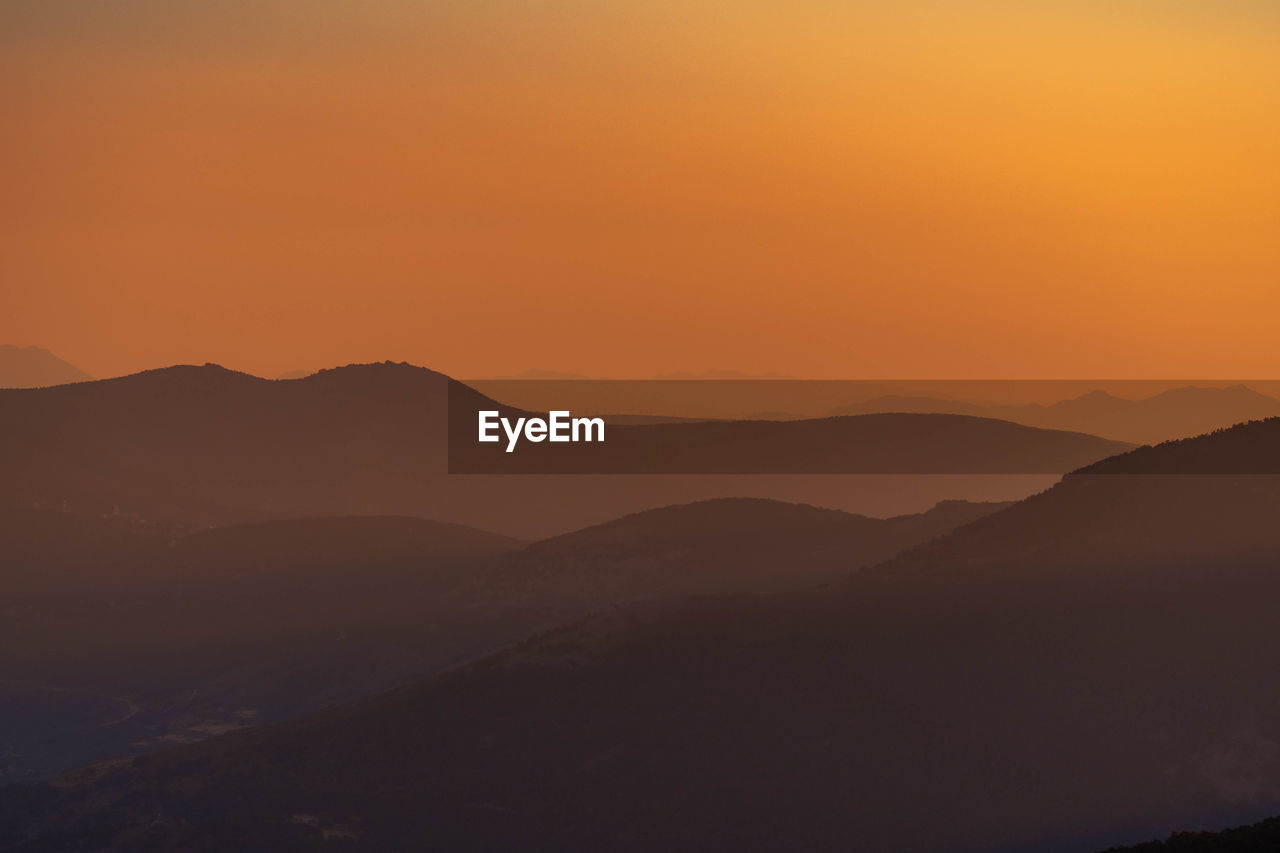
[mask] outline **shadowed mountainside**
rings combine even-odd
[[[1001,509],[1004,505],[955,501],[942,503],[926,513],[882,519],[768,500],[729,498],[646,511],[534,544],[490,562],[482,581],[459,591],[449,604],[455,613],[469,613],[511,628],[504,637],[512,642],[522,639],[534,628],[543,630],[611,605],[694,595],[759,593],[821,585],[881,561]]]
[[[1188,386],[1169,390],[1145,399],[1132,400],[1097,391],[1047,406],[1035,403],[1023,405],[990,405],[926,397],[886,396],[832,410],[833,415],[866,414],[880,412],[943,413],[995,418],[1041,428],[1078,431],[1139,444],[1151,444],[1198,435],[1251,420],[1280,416],[1280,400],[1257,392],[1242,384],[1224,388]]]
[[[390,687],[408,675],[425,672],[474,651],[443,627],[439,601],[449,591],[471,579],[474,566],[522,543],[465,527],[409,518],[324,518],[257,523],[199,532],[131,520],[29,510],[0,513],[0,612],[3,616],[0,656],[0,779],[38,776],[90,760],[196,739],[231,726],[276,719]]]
[[[73,365],[59,358],[48,350],[36,346],[19,347],[8,345],[0,345],[0,389],[42,387],[89,381],[93,378]]]
[[[522,639],[531,633],[618,604],[670,596],[796,588],[830,581],[1001,508],[997,505],[949,503],[921,515],[880,520],[770,501],[729,499],[651,511],[530,546],[470,528],[409,518],[357,517],[272,521],[193,532],[131,520],[27,510],[0,514],[0,613],[4,614],[0,672],[0,779],[37,776],[113,755],[125,755],[255,722],[274,721],[385,689]]]
[[[13,792],[22,807],[4,830],[32,851],[95,845],[124,850],[233,845],[242,850],[311,849],[338,831],[351,849],[573,849],[1090,850],[1167,833],[1175,827],[1249,821],[1280,810],[1280,685],[1266,675],[1280,635],[1273,604],[1280,598],[1280,477],[1165,475],[1071,475],[1059,486],[831,587],[773,595],[660,602],[612,610],[415,686],[277,727],[248,731]],[[1263,457],[1280,438],[1278,420],[1245,431]],[[1171,467],[1195,442],[1145,452]],[[1111,470],[1150,465],[1135,453],[1109,463]]]

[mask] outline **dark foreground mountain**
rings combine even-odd
[[[1224,830],[1219,832],[1191,831],[1176,833],[1164,841],[1149,842],[1122,848],[1112,848],[1105,853],[1270,853],[1280,849],[1280,818],[1272,818],[1256,824]]]
[[[1228,387],[1187,387],[1171,389],[1145,399],[1128,399],[1097,391],[1050,405],[986,405],[962,401],[924,397],[886,396],[836,409],[832,414],[864,414],[880,412],[946,413],[993,418],[1041,428],[1078,431],[1139,444],[1151,444],[1198,435],[1248,421],[1280,416],[1280,401],[1241,385]]]
[[[878,520],[810,507],[746,499],[714,501],[647,512],[529,546],[475,529],[411,518],[339,517],[253,523],[195,532],[128,519],[27,510],[0,514],[0,613],[4,614],[0,661],[0,779],[35,778],[109,756],[132,754],[254,723],[276,721],[395,686],[522,639],[531,633],[614,605],[667,596],[799,588],[830,581],[997,510],[999,505],[948,503],[921,515]]]
[[[776,850],[1088,850],[1164,835],[1177,827],[1242,823],[1280,810],[1280,684],[1269,675],[1280,632],[1274,606],[1280,598],[1280,479],[1263,475],[1219,476],[1120,474],[1150,465],[1135,455],[1111,462],[1108,475],[1072,475],[1051,490],[824,590],[653,603],[612,610],[412,687],[282,725],[247,731],[64,778],[52,787],[10,789],[7,831],[12,849],[309,849],[340,840],[348,849]],[[1249,432],[1262,454],[1280,440],[1280,421]]]
[[[950,496],[986,500],[1021,497],[1056,480],[1056,473],[1101,459],[1124,446],[1087,436],[1031,430],[994,421],[925,420],[909,435],[889,426],[867,433],[854,417],[832,425],[779,425],[793,430],[756,436],[738,459],[801,452],[808,454],[810,477],[600,476],[461,476],[448,474],[447,423],[450,405],[511,411],[439,373],[403,364],[372,364],[326,370],[297,380],[267,380],[213,366],[168,368],[110,380],[43,389],[0,391],[0,506],[69,508],[75,511],[135,515],[143,519],[211,523],[325,515],[408,515],[458,523],[526,538],[542,538],[647,508],[723,496],[764,496],[843,508],[860,501],[894,507],[877,515],[916,511]],[[930,457],[932,471],[1051,472],[1026,483],[1010,477],[925,480],[851,483],[827,476],[823,461],[853,449],[868,459]],[[657,447],[679,444],[685,424],[625,428],[658,432]]]
[[[8,345],[0,345],[0,389],[11,388],[32,388],[88,381],[92,379],[88,374],[45,349],[33,346],[19,347]]]

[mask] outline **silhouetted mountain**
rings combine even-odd
[[[1169,390],[1142,400],[1123,399],[1100,390],[1048,406],[1033,404],[1014,406],[987,405],[925,397],[886,396],[832,410],[833,415],[865,414],[880,412],[942,413],[990,417],[1042,428],[1078,431],[1134,443],[1155,443],[1197,435],[1256,419],[1280,416],[1280,400],[1256,392],[1241,384],[1224,388],[1191,386]]]
[[[1280,417],[1259,421],[1252,421],[1195,438],[1168,442],[1152,447],[1143,447],[1124,455],[1106,459],[1085,468],[1081,473],[1101,474],[1280,474]]]
[[[1128,847],[1111,848],[1104,853],[1270,853],[1280,849],[1280,818],[1272,818],[1253,825],[1229,829],[1218,832],[1190,831],[1175,833],[1166,840],[1145,843]]]
[[[45,349],[33,346],[17,347],[10,345],[0,345],[0,388],[32,388],[88,381],[92,379],[88,374]]]
[[[325,370],[300,380],[270,381],[211,365],[174,367],[116,379],[54,388],[0,391],[0,505],[57,507],[204,523],[322,515],[411,515],[470,525],[532,539],[641,509],[718,496],[766,495],[840,506],[858,487],[818,477],[789,492],[785,481],[699,478],[467,477],[448,474],[447,435],[450,387],[457,412],[489,408],[518,414],[439,373],[402,364],[374,364]],[[995,422],[939,421],[924,419],[905,425],[850,419],[778,425],[736,426],[732,441],[706,454],[731,470],[760,459],[768,466],[796,462],[825,475],[828,463],[865,463],[865,470],[1060,472],[1104,457],[1122,446],[1087,436],[1042,432]],[[643,440],[617,449],[642,471],[698,462],[699,458],[674,453],[683,441],[718,441],[719,424],[661,424],[610,428]],[[931,493],[917,482],[863,486],[863,490],[909,493],[914,506],[927,506],[944,496],[957,496],[954,485],[943,482]],[[673,452],[650,463],[625,453],[628,447]],[[474,414],[464,437],[474,440]],[[574,464],[594,464],[588,451]],[[1008,495],[995,483],[986,494]],[[533,446],[580,449],[585,445]],[[530,462],[548,459],[536,451]]]
[[[1074,474],[1060,485],[833,586],[784,594],[692,599],[615,609],[415,686],[277,727],[243,732],[63,779],[56,789],[26,788],[11,793],[22,805],[5,830],[26,849],[311,849],[338,832],[350,849],[511,849],[1087,850],[1161,835],[1176,827],[1258,819],[1280,808],[1280,683],[1267,675],[1280,634],[1274,603],[1280,599],[1280,476],[1211,476]],[[1241,428],[1267,454],[1272,434]],[[1195,441],[1163,450],[1193,457]]]
[[[529,633],[615,605],[670,595],[796,588],[826,582],[996,510],[1000,505],[949,503],[921,515],[879,520],[771,501],[723,500],[651,511],[519,549],[515,541],[469,528],[409,518],[357,517],[277,521],[190,532],[119,517],[100,518],[45,511],[0,512],[0,611],[7,616],[0,656],[0,756],[0,778],[29,777],[114,755],[129,754],[250,722],[273,721],[390,687],[526,637]]]
[[[175,367],[74,386],[0,393],[0,499],[11,505],[69,503],[72,508],[116,510],[145,516],[214,520],[349,513],[429,515],[450,502],[438,485],[445,471],[445,418],[447,376],[406,365],[378,364],[322,371],[297,381],[271,381],[212,365]],[[497,406],[464,386],[457,394]]]

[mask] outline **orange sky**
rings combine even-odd
[[[0,189],[0,343],[44,345],[99,377],[170,363],[215,361],[262,374],[392,357],[468,376],[542,368],[624,377],[721,367],[813,377],[1280,377],[1280,12],[1271,0],[838,2],[390,0],[374,3],[286,0],[17,0],[0,6]]]

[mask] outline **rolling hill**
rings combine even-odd
[[[1280,632],[1273,610],[1280,597],[1280,478],[1265,474],[1177,475],[1175,462],[1211,437],[1111,459],[1105,474],[1075,473],[1052,489],[824,589],[659,601],[610,610],[425,682],[279,726],[252,730],[63,778],[55,787],[15,789],[6,830],[14,849],[185,849],[198,845],[254,850],[318,848],[337,835],[348,849],[531,849],[1090,850],[1162,835],[1177,827],[1254,821],[1280,809],[1280,685],[1268,675]],[[1280,420],[1242,431],[1262,459],[1280,440]]]
[[[666,596],[798,588],[828,582],[1001,508],[997,505],[948,503],[922,515],[880,519],[762,500],[722,500],[650,511],[532,545],[470,528],[412,518],[343,517],[257,522],[196,531],[129,520],[30,510],[0,514],[0,613],[4,614],[0,669],[0,779],[31,778],[107,757],[132,754],[251,723],[275,721],[389,688],[601,609]],[[789,544],[785,555],[767,545],[774,536]]]
[[[620,436],[646,436],[639,444],[620,448],[659,453],[649,461],[624,452],[637,474],[614,476],[466,476],[448,473],[448,412],[504,407],[441,374],[404,364],[372,364],[326,370],[301,379],[274,382],[210,365],[166,368],[116,379],[44,389],[0,391],[0,506],[66,508],[81,512],[127,514],[154,521],[206,524],[325,515],[404,515],[457,523],[524,538],[542,538],[643,509],[714,497],[741,496],[774,497],[841,508],[861,502],[893,506],[885,515],[925,508],[945,498],[1006,499],[1045,487],[1060,473],[1122,450],[1126,446],[1084,435],[1039,431],[991,420],[920,416],[906,424],[878,416],[780,424],[737,424],[726,439],[718,424],[659,424],[619,427]],[[687,441],[708,443],[726,471],[721,477],[651,473],[680,468],[678,450]],[[829,470],[881,471],[894,469],[939,473],[932,485],[922,480],[864,483],[825,479]],[[809,471],[788,481],[769,472],[754,480],[729,471]],[[976,472],[993,477],[949,478],[944,472]],[[1007,472],[1037,472],[1023,483]],[[475,439],[473,419],[465,438]]]

